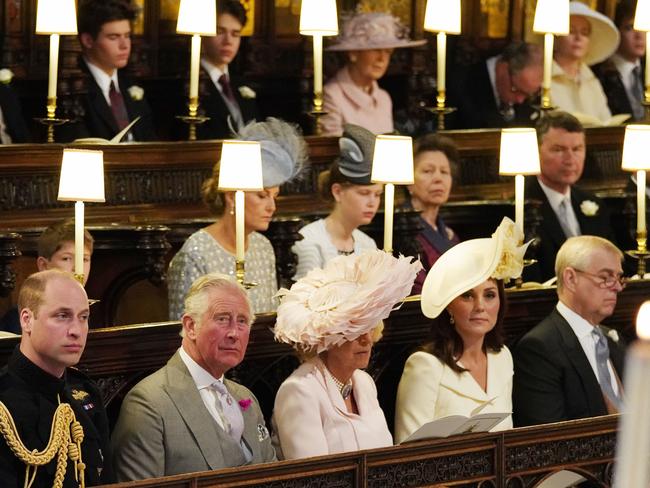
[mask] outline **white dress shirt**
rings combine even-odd
[[[577,338],[587,358],[597,380],[598,378],[596,351],[596,345],[597,339],[592,333],[594,329],[593,325],[572,310],[562,302],[558,300],[557,309],[558,313],[567,321]],[[611,383],[614,390],[615,394],[619,395],[619,385],[610,359],[608,360],[607,365],[611,380]]]
[[[106,100],[107,104],[111,106],[110,95],[110,87],[111,81],[113,82],[117,91],[121,93],[117,74],[117,70],[113,70],[113,75],[109,76],[106,72],[86,59],[84,59],[87,65],[89,70],[99,87]]]
[[[635,76],[633,73],[634,68],[641,67],[640,59],[635,62],[631,62],[625,59],[617,53],[612,56],[612,60],[617,70],[620,74],[622,83],[623,83],[627,96],[631,100],[635,98],[633,90],[634,85],[636,82]]]
[[[499,96],[496,84],[496,64],[498,60],[499,56],[494,56],[486,60],[486,64],[490,82],[493,92],[497,107],[499,107],[501,103],[500,96]]]
[[[542,180],[538,178],[539,183],[548,200],[551,207],[558,218],[558,221],[561,221],[559,214],[559,208],[563,200],[567,199],[566,211],[567,223],[573,231],[573,235],[577,236],[581,235],[581,231],[579,223],[572,204],[571,203],[571,189],[570,186],[566,194],[560,193],[544,184]]]
[[[0,143],[3,144],[10,144],[12,143],[12,139],[8,132],[6,122],[5,122],[3,113],[1,107],[0,110]]]
[[[240,107],[235,103],[234,103],[223,93],[223,89],[219,81],[222,75],[227,75],[229,80],[230,78],[227,64],[223,70],[212,64],[203,57],[200,62],[202,67],[208,74],[211,80],[221,95],[233,119],[237,126],[236,129],[243,127],[243,118]]]

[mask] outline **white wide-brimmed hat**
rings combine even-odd
[[[458,296],[492,278],[506,281],[520,276],[523,269],[523,258],[529,243],[522,245],[523,236],[511,219],[505,217],[491,238],[482,238],[461,242],[444,253],[431,267],[424,282],[421,294],[421,307],[424,315],[430,318],[435,318]]]
[[[337,51],[383,49],[403,48],[419,46],[425,44],[427,40],[411,40],[408,36],[408,28],[402,25],[398,18],[388,13],[357,13],[343,22],[343,26],[339,34],[334,41],[326,50]]]
[[[383,251],[375,250],[356,255],[340,256],[328,262],[323,269],[315,268],[293,285],[290,290],[282,289],[276,294],[282,299],[277,311],[275,330],[275,340],[291,344],[297,349],[305,352],[314,350],[319,353],[357,338],[375,329],[405,297],[409,295],[414,281],[422,266],[419,260],[402,256],[396,258]]]
[[[614,23],[606,16],[598,12],[591,9],[585,4],[579,1],[570,1],[570,15],[583,16],[588,20],[591,26],[591,32],[588,51],[583,61],[590,66],[606,60],[617,50],[620,39],[620,34]]]

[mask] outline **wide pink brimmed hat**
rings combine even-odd
[[[328,262],[323,269],[315,268],[293,285],[290,290],[282,289],[276,294],[282,299],[277,311],[275,330],[275,340],[291,344],[298,350],[322,352],[349,341],[353,341],[364,334],[373,331],[379,324],[396,306],[408,296],[418,272],[422,269],[421,263],[413,258],[401,256],[397,258],[383,251],[375,250],[356,255],[340,256]]]
[[[427,40],[411,40],[408,36],[408,28],[402,25],[398,18],[388,13],[357,13],[343,22],[343,27],[333,43],[325,50],[334,51],[367,50],[378,49],[388,49],[413,47],[425,44]]]

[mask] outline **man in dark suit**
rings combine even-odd
[[[620,250],[609,241],[595,236],[578,236],[567,240],[558,253],[556,263],[558,303],[552,313],[525,335],[518,343],[513,353],[514,365],[513,401],[515,425],[520,426],[569,420],[615,413],[620,410],[622,394],[622,374],[624,350],[616,332],[598,325],[614,312],[618,294],[625,286],[621,263],[623,256]]]
[[[644,116],[644,108],[642,104],[644,97],[643,61],[646,47],[646,36],[644,32],[634,30],[634,19],[637,0],[622,0],[617,4],[614,21],[620,32],[620,43],[616,53],[610,58],[592,68],[602,85],[608,101],[608,105],[612,114],[629,113],[634,120],[642,120]]]
[[[137,13],[128,0],[84,0],[79,4],[78,17],[79,40],[82,48],[81,68],[85,75],[85,91],[80,101],[83,112],[78,122],[63,128],[64,139],[91,137],[111,139],[137,117],[142,117],[129,132],[127,139],[134,141],[147,141],[156,139],[150,108],[144,96],[144,90],[132,82],[122,71],[128,62],[131,49],[131,24]]]
[[[201,60],[202,69],[208,76],[210,80],[207,84],[207,94],[200,99],[200,109],[211,119],[197,127],[197,135],[199,139],[217,139],[228,138],[232,136],[231,128],[237,131],[245,124],[257,117],[256,93],[245,82],[242,78],[230,72],[229,66],[237,54],[240,46],[241,32],[247,20],[245,9],[238,0],[218,0],[217,5],[217,36],[203,38],[204,55]]]
[[[9,84],[0,83],[0,143],[4,144],[29,142],[30,138],[29,133],[23,115],[21,106],[18,98],[15,92]]]
[[[545,281],[554,276],[554,265],[557,252],[568,237],[580,235],[596,235],[614,241],[612,231],[609,212],[604,203],[594,195],[575,186],[583,173],[586,150],[584,128],[578,120],[570,114],[558,111],[547,114],[537,125],[537,131],[540,155],[541,175],[527,179],[525,194],[527,199],[542,201],[541,214],[542,220],[538,229],[539,241],[535,257],[539,261],[525,270],[524,277],[530,281]]]
[[[243,360],[248,343],[251,323],[253,319],[250,302],[246,290],[227,275],[212,273],[203,276],[194,281],[185,299],[185,312],[182,317],[182,345],[165,366],[143,380],[128,393],[122,405],[119,418],[112,435],[112,442],[115,447],[115,466],[118,480],[126,481],[275,461],[276,457],[257,399],[246,387],[224,378],[224,374]]]
[[[450,116],[450,127],[459,129],[480,128],[493,128],[515,126],[532,126],[531,116],[534,112],[530,102],[538,94],[542,81],[543,74],[542,53],[539,46],[522,42],[516,42],[509,45],[502,54],[488,59],[450,76],[449,91],[449,105],[457,108],[456,112]]]

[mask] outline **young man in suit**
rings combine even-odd
[[[644,68],[642,61],[645,55],[646,45],[646,37],[645,32],[634,30],[634,19],[637,0],[622,0],[617,4],[614,21],[616,26],[619,30],[621,39],[616,53],[609,59],[592,68],[602,85],[608,101],[608,105],[612,114],[629,113],[634,120],[642,120],[644,116],[644,108],[642,104],[644,97]]]
[[[582,235],[596,235],[614,241],[612,231],[609,212],[604,203],[591,193],[580,189],[575,185],[583,173],[586,151],[584,128],[574,115],[559,111],[546,114],[536,126],[540,154],[541,174],[526,181],[526,199],[542,201],[542,205],[540,210],[542,219],[538,229],[539,241],[536,245],[536,258],[538,262],[524,271],[526,280],[545,281],[554,276],[554,264],[558,250],[568,237]]]
[[[494,128],[514,126],[532,126],[531,116],[534,112],[530,102],[538,94],[543,78],[542,52],[539,46],[522,42],[513,42],[501,54],[469,67],[465,72],[459,72],[450,76],[449,91],[449,105],[457,108],[457,112],[450,117],[450,127],[459,129],[482,128]]]
[[[112,438],[115,449],[115,464],[118,480],[125,481],[274,461],[276,457],[259,405],[252,392],[243,386],[224,378],[224,374],[243,360],[246,350],[253,317],[249,298],[243,287],[225,275],[214,273],[202,276],[193,283],[185,299],[185,312],[182,318],[182,345],[165,366],[136,385],[125,398]]]
[[[150,108],[144,96],[142,88],[133,83],[123,72],[122,68],[127,65],[131,50],[131,22],[135,19],[136,11],[128,0],[82,0],[79,5],[78,14],[79,39],[82,50],[81,70],[87,75],[85,79],[85,92],[80,101],[83,111],[82,119],[68,128],[64,127],[62,133],[72,133],[71,138],[94,137],[111,139],[137,117],[142,117],[130,130],[127,139],[133,141],[148,141],[156,139]]]
[[[556,264],[558,304],[552,313],[519,340],[514,352],[514,371],[513,400],[515,425],[520,426],[569,420],[615,413],[620,410],[622,395],[622,374],[624,350],[616,332],[599,325],[614,312],[618,293],[622,291],[625,285],[621,263],[624,254],[610,242],[597,236],[579,236],[568,239],[558,252]]]
[[[30,141],[30,137],[19,100],[13,88],[9,84],[0,83],[0,144],[25,143]]]
[[[218,0],[217,5],[217,36],[207,37],[202,40],[204,52],[201,62],[202,68],[211,80],[207,85],[207,94],[201,97],[200,105],[206,116],[211,119],[197,127],[197,135],[198,139],[221,139],[231,137],[233,128],[236,132],[247,123],[257,117],[256,94],[245,82],[242,78],[230,72],[229,66],[236,56],[240,46],[241,32],[247,20],[246,11],[238,0]]]

